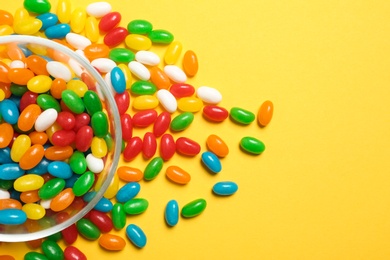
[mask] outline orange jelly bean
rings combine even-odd
[[[198,60],[196,55],[193,51],[189,50],[184,54],[183,59],[183,69],[187,76],[191,77],[195,76],[198,70]]]
[[[43,238],[39,239],[38,239],[27,241],[26,242],[26,243],[30,248],[35,249],[40,248],[43,241]]]
[[[20,209],[22,208],[22,203],[17,200],[13,199],[9,198],[11,199],[0,199],[0,210],[3,209],[11,208]]]
[[[116,235],[106,233],[106,234],[101,235],[101,236],[99,239],[99,245],[105,249],[107,250],[114,251],[119,251],[123,249],[126,245],[126,244],[125,240],[121,237]]]
[[[187,184],[191,179],[191,178],[190,174],[181,168],[177,166],[169,166],[166,170],[166,176],[173,182],[179,184]]]
[[[39,144],[34,144],[24,153],[19,162],[19,165],[21,169],[28,170],[33,168],[38,165],[44,156],[45,151],[43,145]]]
[[[11,142],[13,140],[14,134],[14,130],[12,126],[10,124],[6,123],[2,123],[1,125],[0,123],[0,148],[4,148],[8,146]]]
[[[150,68],[150,80],[151,80],[153,84],[155,84],[157,88],[162,89],[167,89],[171,86],[171,82],[169,78],[165,73],[165,72],[158,67],[157,66],[153,66],[155,67]]]
[[[73,153],[73,148],[70,146],[66,146],[62,147],[60,146],[51,146],[46,149],[45,152],[44,156],[49,160],[55,161],[56,160],[65,160],[70,158],[70,157]]]
[[[18,60],[25,61],[26,58],[22,50],[15,44],[9,44],[7,47],[7,54],[11,60]]]
[[[50,204],[51,211],[52,210],[58,212],[64,210],[69,206],[70,206],[75,198],[75,196],[72,190],[72,188],[66,188],[53,198]]]
[[[0,82],[7,83],[11,83],[10,79],[8,78],[8,74],[10,69],[8,65],[5,63],[1,61],[0,62]]]
[[[9,255],[0,255],[0,260],[15,260],[15,258],[13,256]]]
[[[8,77],[10,81],[16,84],[21,85],[27,85],[27,82],[36,75],[29,69],[23,68],[11,68],[8,73]]]
[[[36,104],[30,104],[22,111],[18,119],[18,120],[17,124],[20,130],[24,131],[28,131],[33,128],[34,125],[36,120],[41,113],[41,108]]]
[[[10,13],[4,10],[0,10],[0,25],[8,25],[12,26],[13,24],[13,15]]]
[[[207,138],[206,143],[208,149],[219,157],[224,157],[229,154],[229,149],[225,142],[218,136],[212,134]]]
[[[85,48],[84,51],[85,56],[91,61],[98,58],[107,58],[110,50],[108,46],[104,44],[94,43]]]
[[[37,75],[46,75],[48,76],[49,74],[46,68],[47,62],[45,59],[37,55],[31,55],[26,58],[26,64],[29,69],[34,73]]]
[[[29,136],[31,140],[31,144],[39,144],[44,145],[48,141],[48,137],[46,133],[44,132],[40,132],[34,131],[30,133],[29,132]]]
[[[5,83],[0,81],[0,89],[3,90],[4,94],[5,94],[4,98],[7,99],[11,96],[12,92],[11,94],[10,87],[10,83]]]
[[[50,90],[50,94],[55,98],[57,99],[61,99],[61,95],[63,91],[67,89],[67,85],[65,80],[61,78],[57,78],[53,80],[52,83]]]
[[[29,191],[25,191],[20,194],[20,200],[24,203],[34,203],[40,200],[40,198],[38,194],[38,190],[33,190]]]
[[[257,117],[258,121],[258,123],[261,125],[259,126],[264,126],[268,125],[272,118],[273,114],[273,104],[271,101],[267,100],[260,106]]]
[[[120,180],[127,182],[137,182],[143,179],[143,172],[140,170],[139,169],[127,166],[122,166],[117,169],[117,174]]]

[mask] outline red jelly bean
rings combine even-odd
[[[64,240],[66,244],[70,245],[74,243],[77,239],[78,237],[78,232],[77,228],[75,224],[73,224],[61,231],[62,237]]]
[[[126,161],[130,161],[134,159],[142,150],[143,147],[141,138],[137,137],[134,137],[130,139],[130,140],[127,144],[123,152],[123,156]]]
[[[177,98],[187,97],[191,96],[195,93],[195,89],[192,85],[184,83],[176,83],[172,85],[169,90],[172,94],[173,95]]]
[[[38,95],[39,94],[30,91],[26,91],[22,96],[20,100],[19,109],[21,111],[23,111],[28,105],[32,104],[36,104],[37,102],[36,103]]]
[[[201,149],[200,145],[196,142],[195,141],[185,137],[181,137],[176,140],[176,151],[181,154],[188,156],[193,156],[198,155]]]
[[[70,112],[66,111],[63,111],[59,113],[57,118],[57,122],[61,127],[64,130],[69,130],[73,129],[76,123],[76,120],[74,115]]]
[[[176,148],[175,142],[171,134],[165,134],[161,137],[160,144],[160,154],[162,159],[166,161],[170,159],[175,154]]]
[[[128,114],[124,114],[119,118],[121,119],[121,123],[122,135],[123,140],[128,141],[132,138],[133,129],[131,116]]]
[[[107,32],[111,30],[117,26],[120,23],[121,19],[121,14],[118,12],[110,12],[102,17],[99,23],[99,30],[103,32]]]
[[[110,232],[113,228],[113,224],[111,218],[106,214],[102,212],[95,210],[91,210],[91,211],[89,215],[89,220],[98,227],[101,232],[104,233]]]
[[[93,136],[93,131],[92,127],[88,126],[82,126],[77,132],[75,140],[75,145],[78,151],[85,152],[90,148],[92,142]]]
[[[125,91],[125,92],[118,94],[120,93],[116,93],[114,97],[118,110],[120,115],[122,115],[128,110],[130,103],[130,95],[128,91]]]
[[[89,124],[90,120],[90,116],[86,113],[83,113],[75,115],[76,124],[75,124],[74,128],[73,128],[76,133],[80,128]]]
[[[150,110],[146,110],[140,111],[134,114],[132,121],[133,122],[133,126],[138,127],[146,127],[152,124],[156,121],[157,117],[157,113],[155,110],[149,109]]]
[[[224,108],[219,106],[213,105],[205,105],[203,109],[203,116],[207,119],[214,122],[221,122],[225,120],[229,115],[229,112]]]
[[[87,260],[87,258],[80,250],[73,246],[67,246],[64,251],[64,255],[65,259],[70,260]]]
[[[69,213],[65,212],[59,212],[55,215],[55,219],[56,223],[62,223],[68,219],[70,218]]]
[[[53,145],[60,146],[68,146],[72,144],[75,141],[76,137],[76,133],[72,130],[57,130],[52,136],[52,141]]]
[[[106,45],[111,48],[116,46],[122,43],[125,39],[128,34],[128,32],[126,28],[122,27],[116,27],[111,30],[105,35],[103,40]]]
[[[159,137],[165,133],[169,128],[171,121],[171,115],[169,112],[165,111],[163,111],[157,118],[154,124],[153,128],[153,132],[156,137]]]
[[[146,132],[143,139],[143,147],[142,149],[143,155],[146,159],[150,159],[151,158],[155,155],[157,148],[157,143],[156,138],[153,133],[149,132]]]

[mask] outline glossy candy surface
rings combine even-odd
[[[173,182],[179,184],[187,184],[191,179],[191,177],[188,172],[187,172],[181,168],[180,167],[171,165],[172,166],[167,167],[166,171],[166,175],[168,179],[169,179]]]
[[[234,194],[238,189],[238,187],[236,183],[231,181],[221,181],[223,182],[218,182],[213,186],[212,191],[217,195],[224,196],[228,196]]]
[[[211,172],[215,173],[219,173],[222,169],[221,163],[217,156],[214,153],[210,152],[207,151],[207,152],[202,153],[202,158],[201,158],[203,163]]]
[[[256,138],[247,136],[248,137],[243,137],[240,142],[240,147],[247,152],[253,154],[260,154],[265,150],[265,146],[264,143]]]
[[[131,215],[137,215],[142,213],[145,212],[148,207],[149,204],[147,200],[142,198],[133,198],[125,203],[124,206],[124,210],[126,214]]]
[[[126,228],[126,234],[130,241],[136,246],[140,248],[142,248],[146,245],[147,241],[146,235],[145,234],[141,228],[134,224],[129,224]]]
[[[170,226],[174,226],[178,223],[179,219],[179,208],[178,204],[176,200],[170,200],[166,205],[164,214],[166,223]]]
[[[184,155],[189,156],[193,156],[198,155],[201,149],[200,145],[195,141],[186,137],[179,137],[176,141],[176,151],[181,154]]]
[[[245,109],[240,108],[236,107],[232,107],[230,111],[230,116],[232,119],[234,121],[241,124],[247,125],[251,123],[255,120],[255,114]]]
[[[144,171],[144,179],[148,181],[149,181],[155,178],[160,172],[163,166],[163,159],[160,157],[155,157],[148,163]]]
[[[267,100],[268,101],[264,101],[260,107],[257,114],[257,119],[259,124],[264,127],[264,126],[268,125],[272,118],[273,114],[273,104],[271,101]]]
[[[213,134],[211,135],[209,135],[206,141],[206,144],[208,149],[219,157],[224,157],[228,155],[229,151],[229,149],[225,142],[218,136]]]
[[[121,237],[116,235],[110,234],[103,234],[99,239],[99,245],[102,247],[107,250],[114,251],[118,251],[124,249],[124,248],[126,244],[125,240]]]
[[[100,237],[101,233],[97,226],[90,221],[90,220],[83,218],[76,223],[76,225],[77,229],[82,236],[89,240],[96,240]]]
[[[183,206],[183,207],[181,210],[181,215],[186,218],[189,218],[197,216],[202,213],[205,209],[207,205],[207,202],[203,199],[200,198],[192,201]]]
[[[194,116],[193,113],[188,112],[184,112],[176,116],[171,122],[170,127],[172,131],[182,131],[189,127],[193,120],[194,120]]]
[[[185,73],[186,73],[188,77],[192,77],[196,75],[198,71],[198,66],[199,68],[197,56],[192,50],[189,50],[185,52],[183,58],[183,69]]]

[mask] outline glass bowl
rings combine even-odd
[[[7,51],[10,46],[18,46],[24,53],[35,54],[43,57],[50,56],[51,59],[59,61],[71,68],[75,75],[82,79],[89,89],[96,92],[102,103],[103,111],[106,115],[108,119],[108,138],[108,153],[102,159],[104,166],[103,170],[99,173],[95,173],[95,181],[93,187],[88,191],[94,191],[88,200],[85,201],[83,196],[76,197],[72,204],[65,209],[60,211],[55,211],[47,208],[44,216],[38,219],[29,219],[27,215],[27,221],[22,224],[16,223],[0,224],[0,241],[7,242],[13,242],[28,241],[46,237],[61,231],[66,228],[75,223],[93,209],[102,197],[109,186],[114,176],[118,163],[121,151],[122,135],[121,131],[120,118],[113,94],[99,73],[86,59],[67,47],[54,41],[43,38],[33,36],[15,35],[9,36],[0,36],[0,60],[8,59],[10,63],[10,55]],[[11,191],[14,189],[13,184],[8,191],[11,195],[11,198],[20,192]],[[41,203],[38,200],[36,204]]]

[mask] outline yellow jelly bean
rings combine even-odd
[[[96,137],[93,137],[91,145],[91,151],[94,156],[98,158],[102,158],[103,157],[107,154],[107,149],[108,151],[107,145],[104,139],[94,136]]]
[[[14,29],[15,33],[19,34],[32,35],[38,32],[42,26],[42,21],[38,19],[29,18],[21,21],[18,23],[14,23]]]
[[[69,0],[59,0],[57,6],[56,13],[58,17],[59,22],[62,23],[69,23],[69,22],[71,19],[71,1]]]
[[[126,46],[133,50],[139,51],[140,50],[147,50],[151,48],[152,44],[151,40],[146,36],[137,34],[130,34],[125,38],[125,42]]]
[[[100,34],[98,24],[98,22],[96,18],[91,16],[92,17],[88,17],[85,22],[85,34],[87,38],[91,40],[91,42],[97,42],[99,38]]]
[[[180,55],[182,51],[182,44],[178,41],[173,41],[168,47],[166,51],[164,56],[164,60],[166,64],[175,64],[179,58]]]
[[[0,101],[3,101],[5,98],[5,93],[1,88],[0,90]]]
[[[79,80],[70,80],[67,84],[67,89],[74,91],[79,97],[84,97],[85,92],[88,91],[88,87],[83,81]]]
[[[117,66],[121,69],[125,76],[126,85],[126,89],[130,89],[132,84],[132,79],[131,72],[129,68],[126,64],[124,64],[122,63]]]
[[[70,22],[71,30],[75,33],[81,33],[84,29],[86,22],[87,17],[85,9],[78,7],[80,8],[76,8],[72,13]]]
[[[14,185],[14,189],[21,192],[36,190],[40,189],[43,185],[44,183],[44,179],[42,176],[35,174],[27,174],[25,175],[24,175],[15,180]]]
[[[150,95],[143,95],[135,98],[133,102],[133,108],[137,109],[138,110],[142,110],[153,109],[157,107],[159,103],[158,99],[154,96]]]
[[[201,99],[194,97],[183,97],[178,100],[178,107],[181,111],[186,112],[196,112],[200,111],[203,107],[203,103]]]
[[[38,204],[34,203],[27,203],[22,206],[22,210],[26,213],[28,219],[36,220],[40,219],[44,217],[46,213],[46,211],[44,207]]]
[[[47,48],[44,46],[36,44],[33,44],[29,43],[31,44],[27,44],[27,46],[26,46],[29,50],[37,55],[39,55],[46,56],[47,54]]]
[[[14,32],[12,27],[9,25],[0,25],[0,36],[10,35]]]
[[[52,80],[49,76],[43,75],[37,75],[39,76],[35,76],[28,81],[27,84],[27,88],[31,91],[35,93],[44,93],[50,90],[52,84]]]
[[[10,155],[11,153],[11,159],[15,162],[19,162],[22,157],[29,148],[31,145],[31,140],[29,136],[24,134],[21,134],[15,139],[11,149]]]
[[[104,192],[104,197],[105,197],[109,199],[114,198],[118,191],[119,187],[119,178],[115,173],[114,177],[111,182],[105,193]]]
[[[16,9],[16,10],[14,14],[14,20],[13,24],[16,24],[22,21],[28,19],[26,18],[30,18],[28,11],[24,8],[20,8]]]

